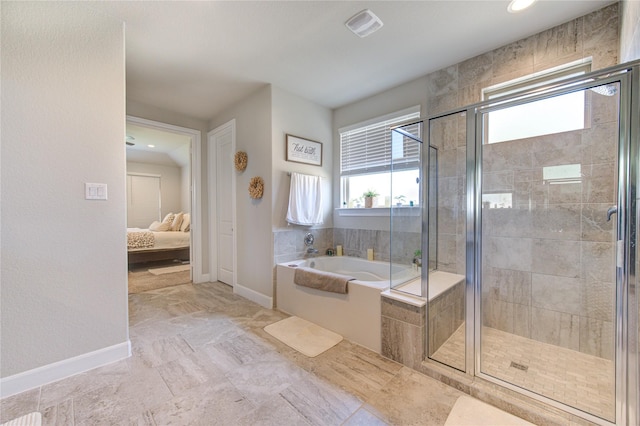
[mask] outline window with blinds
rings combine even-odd
[[[413,167],[418,167],[420,159],[419,145],[412,143],[405,143],[405,138],[398,134],[391,135],[390,128],[403,122],[420,117],[419,106],[395,114],[391,117],[385,117],[364,125],[359,125],[340,132],[341,150],[341,176],[347,176],[357,174],[373,173],[391,170],[392,161],[394,169]]]
[[[413,184],[410,188],[405,188],[403,182],[416,182],[419,172],[421,144],[397,132],[391,132],[391,127],[420,117],[420,107],[417,106],[341,129],[340,130],[340,155],[341,199],[342,207],[355,208],[362,206],[362,194],[370,190],[379,194],[373,207],[387,207],[392,204],[397,205],[398,200],[391,200],[391,197],[400,194],[414,205],[418,203],[419,198],[417,185]],[[409,126],[403,129],[411,134],[419,135],[420,129],[417,123],[414,130]],[[394,174],[394,181],[392,189],[391,174],[392,170]]]

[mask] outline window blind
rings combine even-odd
[[[411,112],[340,132],[341,150],[341,176],[378,172],[390,170],[393,162],[393,169],[414,167],[420,164],[420,143],[399,134],[391,134],[390,127],[419,117],[419,112]],[[415,124],[416,129],[409,128],[405,129],[410,133],[419,135],[417,128],[419,124]]]

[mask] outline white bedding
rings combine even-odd
[[[127,228],[127,232],[153,232],[155,239],[155,245],[151,248],[139,248],[129,249],[130,252],[137,251],[153,250],[164,249],[185,248],[190,246],[190,232],[171,231],[163,232],[154,232],[147,229],[135,228]]]

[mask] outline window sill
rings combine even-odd
[[[339,208],[335,209],[339,216],[370,217],[389,217],[391,210],[389,207],[375,207],[371,208]],[[398,207],[393,207],[393,216],[420,216],[421,211],[420,206],[400,206]]]

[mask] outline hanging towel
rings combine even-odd
[[[288,210],[286,220],[291,223],[301,225],[318,225],[323,223],[322,214],[322,207],[321,180],[319,176],[313,176],[296,173],[292,173],[290,189]]]
[[[348,294],[348,282],[355,279],[355,277],[304,267],[297,267],[294,273],[294,283],[298,285],[313,288],[319,290],[344,294]]]

